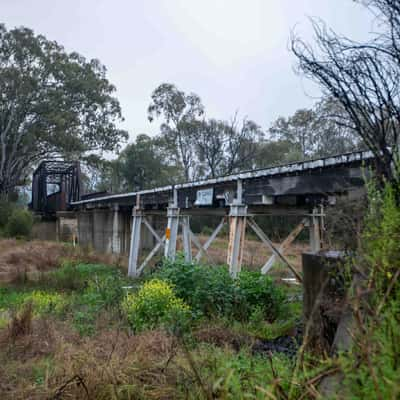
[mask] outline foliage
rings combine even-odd
[[[400,355],[399,342],[400,344],[400,303],[398,299],[395,301],[391,301],[388,305],[385,311],[377,323],[373,321],[369,321],[369,326],[365,332],[358,331],[358,335],[356,335],[355,345],[350,355],[343,355],[340,359],[345,376],[345,386],[353,399],[373,400],[378,398],[383,399],[391,399],[398,398],[400,393],[398,384],[399,370],[398,362]],[[357,368],[354,367],[356,363]]]
[[[9,219],[10,215],[11,215],[15,207],[13,203],[8,201],[4,199],[0,199],[0,228],[5,228]]]
[[[282,382],[285,389],[287,388],[290,377],[290,373],[293,366],[293,361],[281,355],[273,355],[269,361],[261,356],[252,354],[245,348],[236,353],[225,349],[221,349],[210,346],[201,346],[195,353],[195,360],[199,366],[199,371],[204,381],[208,383],[210,387],[210,398],[225,399],[238,399],[249,398],[253,399],[280,398],[275,396],[267,397],[266,394],[274,393],[276,388]],[[203,393],[194,393],[191,398],[203,398]],[[275,382],[275,373],[279,378],[279,382]]]
[[[292,115],[286,118],[280,117],[272,124],[268,131],[269,135],[273,140],[264,143],[260,150],[261,152],[260,157],[267,156],[268,162],[276,160],[273,164],[281,164],[285,162],[297,161],[312,158],[317,158],[349,152],[362,148],[360,141],[355,133],[344,124],[338,124],[334,117],[340,116],[345,120],[346,116],[345,112],[338,101],[331,97],[326,97],[309,109],[299,109]]]
[[[12,237],[28,237],[30,236],[33,224],[33,218],[32,214],[28,210],[17,208],[15,208],[12,212],[7,222],[5,230],[8,235]]]
[[[369,42],[359,43],[335,33],[326,27],[322,21],[312,20],[315,36],[315,47],[311,46],[295,35],[292,40],[292,50],[298,61],[298,71],[318,83],[328,95],[335,99],[344,113],[335,113],[333,117],[337,124],[347,127],[355,132],[376,157],[376,164],[381,185],[385,179],[398,184],[398,177],[391,166],[399,161],[400,93],[398,89],[398,82],[400,78],[400,9],[397,1],[389,0],[358,1],[372,8],[374,16],[379,19],[381,32],[375,33]]]
[[[269,276],[260,274],[258,271],[243,271],[239,274],[238,285],[243,297],[244,297],[249,309],[248,312],[252,313],[255,309],[259,308],[263,311],[264,318],[271,321],[278,317],[281,310],[281,304],[284,302],[285,298],[283,291],[275,284]]]
[[[363,268],[363,274],[369,278],[364,286],[371,288],[368,299],[363,299],[358,292],[353,298],[354,330],[352,334],[354,345],[350,352],[342,354],[339,359],[345,378],[344,392],[355,399],[376,399],[397,398],[399,394],[398,382],[400,351],[398,344],[400,340],[400,285],[399,281],[400,267],[400,254],[398,245],[400,237],[400,209],[397,204],[394,187],[387,183],[382,189],[373,180],[369,185],[369,206],[362,238],[362,252],[357,262],[359,268]],[[368,308],[371,311],[367,314],[360,311]]]
[[[97,280],[104,277],[110,276],[117,280],[120,275],[118,270],[112,269],[108,266],[99,264],[78,264],[66,261],[62,267],[52,271],[42,276],[42,282],[46,284],[47,287],[51,287],[57,290],[63,290],[76,291],[85,289],[88,285],[90,280],[93,279]]]
[[[258,143],[263,137],[263,132],[259,126],[253,121],[245,119],[240,123],[236,114],[231,121],[219,121],[214,119],[204,120],[200,122],[194,140],[196,147],[196,154],[198,162],[198,168],[202,169],[202,174],[206,177],[215,177],[234,173],[242,170],[254,168],[255,153],[257,152]]]
[[[137,332],[149,329],[153,329],[161,325],[171,326],[171,324],[185,324],[185,322],[190,316],[190,308],[183,300],[176,296],[171,285],[164,281],[157,279],[153,279],[144,283],[137,293],[127,295],[124,301],[123,306],[124,311],[131,326]]]
[[[194,313],[208,317],[215,316],[225,316],[243,320],[247,319],[255,307],[261,307],[266,319],[273,320],[278,316],[284,297],[282,290],[275,285],[270,278],[257,272],[246,271],[241,273],[237,280],[232,279],[226,267],[216,267],[193,265],[180,260],[174,263],[166,261],[156,276],[171,282],[174,286],[176,294],[190,305]]]
[[[148,116],[150,123],[155,118],[161,117],[165,120],[161,127],[161,134],[165,142],[166,148],[169,149],[175,163],[182,165],[185,181],[192,179],[193,169],[195,166],[194,149],[192,144],[196,133],[197,122],[197,118],[204,114],[204,109],[199,96],[193,93],[187,94],[180,90],[173,84],[163,83],[157,87],[151,95],[152,101],[148,108]]]
[[[76,53],[67,53],[64,48],[54,41],[47,40],[43,35],[35,35],[33,31],[25,27],[8,30],[1,23],[0,31],[0,118],[2,122],[0,132],[0,194],[6,194],[25,181],[31,167],[45,157],[64,155],[77,158],[89,151],[117,149],[120,140],[127,137],[126,132],[119,130],[115,125],[122,119],[119,102],[113,95],[116,89],[107,80],[105,67],[97,60],[88,60]]]
[[[1,296],[0,303],[0,311],[6,311],[7,309],[16,310],[23,308],[26,304],[31,303],[34,314],[37,315],[49,314],[62,315],[67,307],[67,302],[65,296],[53,291],[36,289],[30,290],[26,290],[6,288],[2,288],[0,291]]]
[[[363,248],[369,271],[371,272],[370,278],[373,283],[378,286],[377,294],[378,298],[385,292],[391,280],[400,267],[400,254],[399,250],[400,232],[400,209],[397,202],[396,193],[395,189],[390,184],[386,184],[383,190],[379,190],[377,185],[372,181],[369,185],[369,208],[366,220],[366,227],[363,234]],[[396,289],[400,289],[400,284],[394,288],[393,293],[399,293]]]

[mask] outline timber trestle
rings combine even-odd
[[[374,155],[369,152],[355,152],[317,160],[307,161],[269,168],[243,172],[233,175],[127,193],[100,196],[72,202],[71,206],[78,215],[78,240],[81,245],[91,247],[100,252],[120,254],[129,254],[129,276],[139,276],[157,253],[172,261],[176,258],[177,246],[183,249],[185,260],[189,262],[215,264],[210,247],[224,227],[228,226],[229,234],[226,262],[233,277],[237,276],[242,268],[246,230],[252,231],[272,255],[260,265],[260,273],[267,274],[276,263],[284,264],[295,278],[300,281],[301,277],[286,254],[288,248],[304,229],[308,229],[311,252],[319,252],[322,247],[324,228],[324,210],[335,206],[338,198],[347,199],[358,199],[365,193],[365,178],[369,173],[367,168],[374,166]],[[268,232],[262,229],[258,218],[270,216],[298,216],[297,224],[280,244],[273,243]],[[214,216],[213,224],[218,223],[206,241],[200,241],[192,229],[193,220],[205,216]]]
[[[177,249],[177,242],[180,227],[185,261],[199,263],[203,257],[207,259],[207,263],[214,265],[215,263],[208,250],[211,245],[226,224],[229,224],[229,240],[227,254],[227,262],[231,276],[236,277],[241,270],[245,240],[246,227],[251,228],[265,246],[273,253],[261,268],[261,273],[266,274],[273,266],[276,261],[283,263],[298,281],[302,280],[301,276],[284,255],[285,251],[289,247],[304,228],[308,227],[310,231],[310,250],[316,252],[320,250],[322,245],[323,221],[324,215],[322,205],[319,209],[315,208],[310,214],[304,216],[300,223],[295,227],[280,245],[276,247],[271,240],[256,222],[253,214],[248,213],[247,207],[243,202],[242,194],[243,192],[241,179],[237,181],[237,195],[229,208],[229,214],[222,217],[219,223],[203,245],[190,228],[190,211],[186,210],[182,212],[177,206],[177,193],[174,189],[172,198],[167,210],[167,225],[163,236],[159,235],[146,217],[146,211],[140,208],[140,198],[138,197],[137,205],[133,208],[128,275],[132,277],[138,277],[150,261],[160,250],[164,248],[164,257],[170,260],[175,260]],[[141,247],[140,239],[142,235],[142,229],[147,229],[155,241],[155,245],[141,263],[139,263],[139,255]],[[193,246],[197,248],[197,254],[193,257],[192,250]]]

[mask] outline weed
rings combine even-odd
[[[12,237],[28,237],[30,236],[33,224],[33,218],[32,214],[28,211],[23,209],[15,208],[8,219],[5,229],[8,235]]]
[[[16,314],[12,317],[11,322],[9,329],[9,336],[12,341],[14,341],[18,338],[30,334],[32,330],[32,326],[33,308],[32,302],[27,302],[19,314]]]
[[[273,283],[269,277],[262,275],[258,272],[242,272],[236,280],[231,278],[226,267],[216,267],[193,265],[178,259],[174,264],[166,261],[156,276],[172,283],[177,296],[185,300],[191,307],[194,313],[198,316],[214,317],[213,316],[234,318],[240,320],[247,320],[254,307],[261,307],[266,318],[273,320],[279,315],[280,305],[285,297],[283,291]]]
[[[124,311],[131,326],[137,332],[147,329],[154,329],[160,325],[173,326],[176,324],[183,326],[190,317],[190,308],[179,298],[175,294],[172,288],[167,282],[156,279],[145,282],[137,294],[128,294],[124,301],[123,306]]]

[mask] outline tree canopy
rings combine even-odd
[[[115,87],[106,79],[106,68],[97,60],[88,61],[82,56],[76,53],[67,53],[64,48],[54,41],[51,41],[27,28],[8,29],[0,23],[0,195],[6,195],[27,178],[31,166],[43,159],[61,156],[76,159],[89,152],[98,151],[111,151],[118,148],[121,140],[127,138],[127,133],[117,127],[118,122],[122,120],[121,110],[118,100],[114,97]]]

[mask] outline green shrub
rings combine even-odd
[[[256,309],[262,310],[264,318],[272,321],[278,317],[285,299],[285,295],[282,289],[273,283],[272,278],[255,271],[243,271],[239,274],[238,283],[241,293],[245,300],[248,308],[247,315],[251,315]]]
[[[183,299],[192,309],[196,314],[203,315],[207,317],[216,316],[232,315],[235,307],[241,303],[240,295],[234,282],[230,276],[227,268],[219,267],[200,266],[187,263],[181,260],[174,263],[166,261],[157,275],[160,279],[164,279],[173,284],[177,296]]]
[[[28,237],[30,236],[33,224],[33,218],[32,214],[28,211],[23,209],[15,208],[12,212],[7,222],[6,227],[6,231],[9,236],[14,237]]]
[[[123,303],[123,309],[126,315],[128,321],[133,329],[137,332],[148,329],[153,329],[159,326],[163,326],[170,327],[174,324],[185,324],[190,317],[190,307],[181,299],[176,296],[171,285],[164,281],[157,279],[153,279],[145,283],[136,294],[128,294]]]
[[[172,263],[166,261],[156,276],[161,279],[165,279],[173,284],[176,294],[192,307],[193,312],[207,317],[218,316],[233,318],[240,320],[247,320],[255,307],[261,307],[264,317],[269,320],[275,319],[278,315],[285,297],[283,291],[273,283],[270,278],[257,272],[242,272],[237,279],[232,279],[227,268],[222,266],[218,267],[200,266],[179,261]]]
[[[47,287],[51,287],[58,290],[63,290],[80,291],[85,289],[88,285],[90,280],[98,280],[108,276],[116,282],[122,280],[121,273],[116,269],[106,265],[88,264],[75,264],[67,261],[61,268],[52,271],[43,276],[41,280]]]
[[[1,200],[0,201],[0,228],[5,228],[12,213],[16,206],[12,203],[3,199]]]

